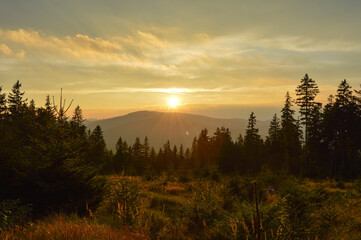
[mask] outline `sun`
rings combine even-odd
[[[168,99],[168,106],[174,108],[176,108],[179,104],[179,102],[178,98],[174,97],[172,97]]]

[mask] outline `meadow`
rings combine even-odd
[[[106,176],[107,190],[103,200],[95,211],[88,210],[85,215],[58,213],[23,223],[24,217],[18,209],[9,209],[1,212],[1,220],[13,221],[13,225],[0,233],[1,239],[40,239],[144,239],[361,239],[361,180],[348,182],[329,180],[320,181],[296,178],[285,174],[274,174],[269,171],[263,171],[256,178],[236,176],[221,176],[215,171],[206,178],[197,178],[190,176],[177,177],[166,175],[155,177],[133,177],[118,175]]]

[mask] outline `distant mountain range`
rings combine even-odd
[[[100,120],[90,120],[85,121],[85,125],[91,129],[93,129],[98,125],[102,128],[107,147],[114,150],[117,140],[121,137],[130,144],[134,143],[136,137],[140,137],[142,142],[147,135],[151,146],[158,150],[168,139],[172,145],[176,145],[179,147],[182,143],[184,147],[190,147],[194,138],[199,135],[202,129],[207,128],[210,136],[214,133],[217,127],[225,127],[230,129],[234,141],[241,133],[243,137],[249,120],[239,118],[227,119],[212,118],[206,116],[174,112],[137,111],[123,116]],[[261,136],[264,137],[268,134],[269,121],[257,121],[257,127]]]

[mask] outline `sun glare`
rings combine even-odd
[[[168,99],[168,106],[174,108],[178,106],[179,105],[179,101],[178,98],[174,97],[172,97]]]

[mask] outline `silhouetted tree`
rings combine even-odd
[[[268,135],[265,142],[266,152],[267,150],[268,165],[274,169],[274,170],[278,170],[284,167],[282,161],[284,157],[283,152],[283,139],[280,120],[277,116],[277,114],[275,114],[270,124]]]
[[[296,90],[296,94],[298,97],[296,100],[297,105],[300,107],[301,121],[305,126],[305,137],[306,149],[307,147],[308,135],[308,131],[310,115],[311,115],[313,107],[318,104],[318,103],[314,101],[315,98],[319,92],[318,87],[318,86],[315,81],[311,78],[309,78],[308,74],[305,74],[304,78],[301,79],[301,84],[298,86]]]
[[[25,106],[27,99],[24,99],[23,96],[25,92],[21,92],[20,87],[21,89],[22,84],[18,80],[13,86],[12,91],[8,96],[8,101],[7,99],[9,111],[13,116],[24,111]]]
[[[101,127],[98,124],[93,131],[91,133],[89,137],[89,148],[87,156],[88,159],[87,159],[89,163],[95,166],[99,169],[103,168],[107,160],[107,153],[106,146]]]
[[[6,108],[6,95],[5,93],[1,93],[2,91],[2,86],[0,86],[0,116],[3,116],[5,114]]]
[[[295,119],[294,116],[295,111],[292,108],[292,99],[287,91],[286,97],[285,104],[281,111],[282,112],[281,119],[282,144],[283,148],[284,156],[284,165],[281,167],[294,174],[296,174],[300,171],[301,165],[300,167],[299,157],[301,149],[300,136],[299,128]]]
[[[246,130],[246,134],[244,139],[245,155],[245,156],[248,161],[248,166],[250,166],[252,176],[254,176],[256,172],[260,171],[261,163],[263,142],[258,132],[259,131],[256,127],[256,117],[255,117],[253,112],[252,112],[248,121],[248,125]]]

